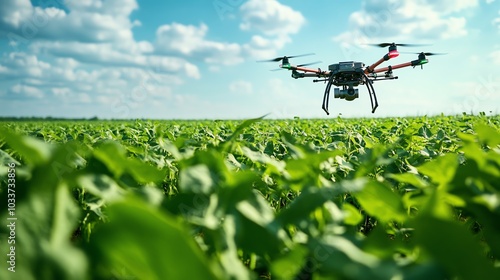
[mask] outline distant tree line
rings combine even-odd
[[[37,117],[33,116],[29,117],[22,117],[4,116],[0,116],[0,121],[96,121],[100,119],[96,116],[89,118],[73,118],[53,117],[49,116],[45,117]]]

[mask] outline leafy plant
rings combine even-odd
[[[15,164],[15,211],[6,203],[0,204],[0,219],[15,217],[15,273],[2,266],[0,279],[377,279],[500,279],[500,117],[475,116],[363,119],[307,120],[269,120],[258,118],[245,121],[160,121],[22,122],[0,123],[0,193],[5,203],[12,185],[8,182],[9,165]],[[0,227],[0,241],[4,265],[8,263],[10,228]]]

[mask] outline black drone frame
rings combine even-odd
[[[378,106],[378,102],[375,90],[373,86],[373,82],[375,79],[371,79],[363,72],[359,82],[359,84],[364,84],[368,91],[371,105],[372,109],[372,113],[374,113]],[[331,75],[329,79],[327,79],[328,82],[326,86],[323,99],[322,108],[328,116],[330,114],[329,112],[328,103],[329,105],[330,92],[332,85],[337,85],[335,82],[335,76]],[[352,91],[354,86],[352,85],[341,85],[343,90]],[[327,81],[325,80],[314,80],[313,82]],[[383,79],[377,79],[380,80],[385,80],[390,78],[385,78]]]

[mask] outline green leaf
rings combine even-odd
[[[492,148],[497,147],[495,146],[500,145],[500,132],[494,128],[490,126],[483,124],[477,124],[474,129],[477,134],[478,138],[483,142],[487,144]]]
[[[214,190],[215,186],[218,186],[222,184],[231,177],[228,166],[226,164],[224,156],[218,151],[214,149],[207,150],[197,150],[192,157],[186,158],[179,162],[180,169],[179,176],[179,182],[181,190],[198,193],[207,193]]]
[[[137,182],[142,184],[151,183],[155,183],[160,182],[164,180],[166,176],[166,169],[158,169],[158,168],[140,160],[136,158],[130,158],[127,162],[127,170]]]
[[[122,198],[125,192],[113,179],[106,175],[102,174],[84,174],[77,177],[76,182],[79,186],[90,193],[107,201],[114,201]]]
[[[255,123],[259,122],[267,116],[267,114],[260,117],[252,119],[248,119],[246,120],[237,127],[234,131],[226,140],[222,146],[223,150],[227,150],[234,140],[242,133],[244,129],[250,126]]]
[[[397,221],[401,222],[405,220],[405,212],[401,197],[400,197],[384,184],[374,180],[368,182],[362,190],[354,194],[354,195],[361,205],[370,215],[375,217],[384,222]]]
[[[179,186],[181,191],[185,192],[202,193],[209,194],[214,188],[214,181],[213,181],[210,169],[205,165],[201,164],[197,164],[188,167],[181,170],[179,176]]]
[[[126,161],[126,151],[124,147],[115,142],[108,141],[101,144],[98,148],[94,150],[94,156],[105,164],[112,173],[118,177],[120,177],[126,170],[126,164],[123,162]]]
[[[297,198],[291,203],[289,207],[278,213],[276,221],[284,225],[291,223],[296,223],[308,217],[310,213],[327,201],[333,199],[340,194],[349,192],[354,193],[362,189],[366,181],[367,180],[361,178],[350,181],[345,181],[335,184],[331,187],[316,188],[312,187],[305,188]]]
[[[343,203],[342,208],[345,214],[344,223],[348,225],[353,225],[353,226],[357,225],[363,220],[363,216],[357,208],[352,205],[348,203]]]
[[[428,183],[419,176],[416,174],[410,173],[406,172],[408,173],[394,174],[388,174],[387,177],[396,180],[397,182],[417,187],[418,188],[424,188],[428,187]]]
[[[97,259],[103,258],[105,262],[94,264],[98,267],[109,264],[107,271],[124,269],[133,276],[139,279],[217,279],[221,277],[216,267],[212,266],[196,244],[186,229],[175,219],[148,206],[133,200],[128,200],[110,205],[107,211],[109,218],[109,222],[96,230],[92,240],[93,251]]]
[[[443,186],[452,181],[455,174],[456,169],[458,165],[458,159],[456,154],[446,154],[426,163],[422,165],[417,168],[419,172],[423,174],[428,176],[431,180],[439,185]]]
[[[500,258],[500,239],[497,237],[500,236],[500,223],[498,222],[500,219],[500,212],[498,207],[496,209],[489,209],[480,202],[479,202],[477,198],[473,198],[476,203],[470,203],[467,209],[471,211],[474,215],[478,222],[482,226],[481,232],[484,238],[484,240],[490,248],[492,256],[497,259]],[[498,197],[496,201],[498,204]]]
[[[319,275],[328,276],[337,279],[390,279],[395,275],[399,274],[395,266],[385,265],[376,256],[366,253],[349,240],[341,236],[326,236],[320,239],[313,239],[307,244],[312,253],[312,262],[318,264],[318,271]]]
[[[236,211],[234,214],[236,226],[236,234],[235,236],[238,247],[247,252],[251,252],[265,256],[275,256],[279,253],[283,243],[278,234],[279,228],[273,225],[274,214],[267,202],[257,191],[253,191],[250,196],[236,204]]]
[[[260,163],[265,164],[273,171],[273,173],[279,174],[283,172],[285,168],[285,164],[283,161],[279,161],[271,157],[264,153],[253,151],[247,147],[242,147],[242,151],[244,155],[250,159],[251,161]]]
[[[117,179],[121,177],[125,174],[131,175],[137,182],[142,184],[154,182],[159,182],[165,179],[166,174],[166,170],[161,170],[142,161],[136,158],[131,158],[127,157],[125,148],[116,142],[109,142],[109,141],[100,145],[94,152],[94,156],[106,165],[106,166],[112,173],[115,177]]]
[[[0,149],[0,164],[5,167],[6,165],[10,163],[15,163],[18,167],[21,163],[14,158],[6,152]]]
[[[307,248],[300,245],[297,245],[290,249],[290,251],[279,258],[273,261],[271,265],[271,269],[273,277],[273,279],[275,275],[277,279],[296,279],[295,276],[297,275],[304,264],[308,252]]]
[[[47,159],[33,161],[32,173],[31,177],[25,179],[17,178],[15,190],[16,197],[15,220],[16,243],[11,245],[16,246],[16,279],[87,279],[88,261],[82,250],[72,244],[71,239],[80,218],[80,211],[70,193],[66,180],[74,171],[67,161],[74,156],[73,151],[69,150],[64,146],[59,146],[52,146],[46,151],[53,151],[46,155]],[[67,166],[67,170],[62,171],[53,167],[57,164]],[[6,255],[7,246],[2,246],[2,255]],[[1,217],[5,222],[7,213],[2,213]],[[2,237],[0,243],[9,244]],[[1,231],[5,230],[5,226]]]
[[[492,264],[488,261],[479,244],[463,226],[455,222],[441,219],[426,215],[421,215],[415,222],[415,227],[416,231],[415,236],[416,243],[424,249],[432,258],[435,261],[446,268],[451,278],[455,278],[467,280],[470,279],[500,279],[500,274],[498,269],[494,269]]]
[[[26,136],[17,134],[10,131],[4,128],[0,127],[0,139],[3,138],[8,145],[14,150],[22,156],[28,163],[35,164],[39,164],[46,163],[51,155],[52,146],[51,146],[44,142],[31,137]]]

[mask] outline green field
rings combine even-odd
[[[148,120],[126,121],[0,121],[0,217],[1,279],[343,279],[500,279],[500,116],[464,115],[458,116],[364,119],[278,120],[257,119],[242,121],[160,121]]]

